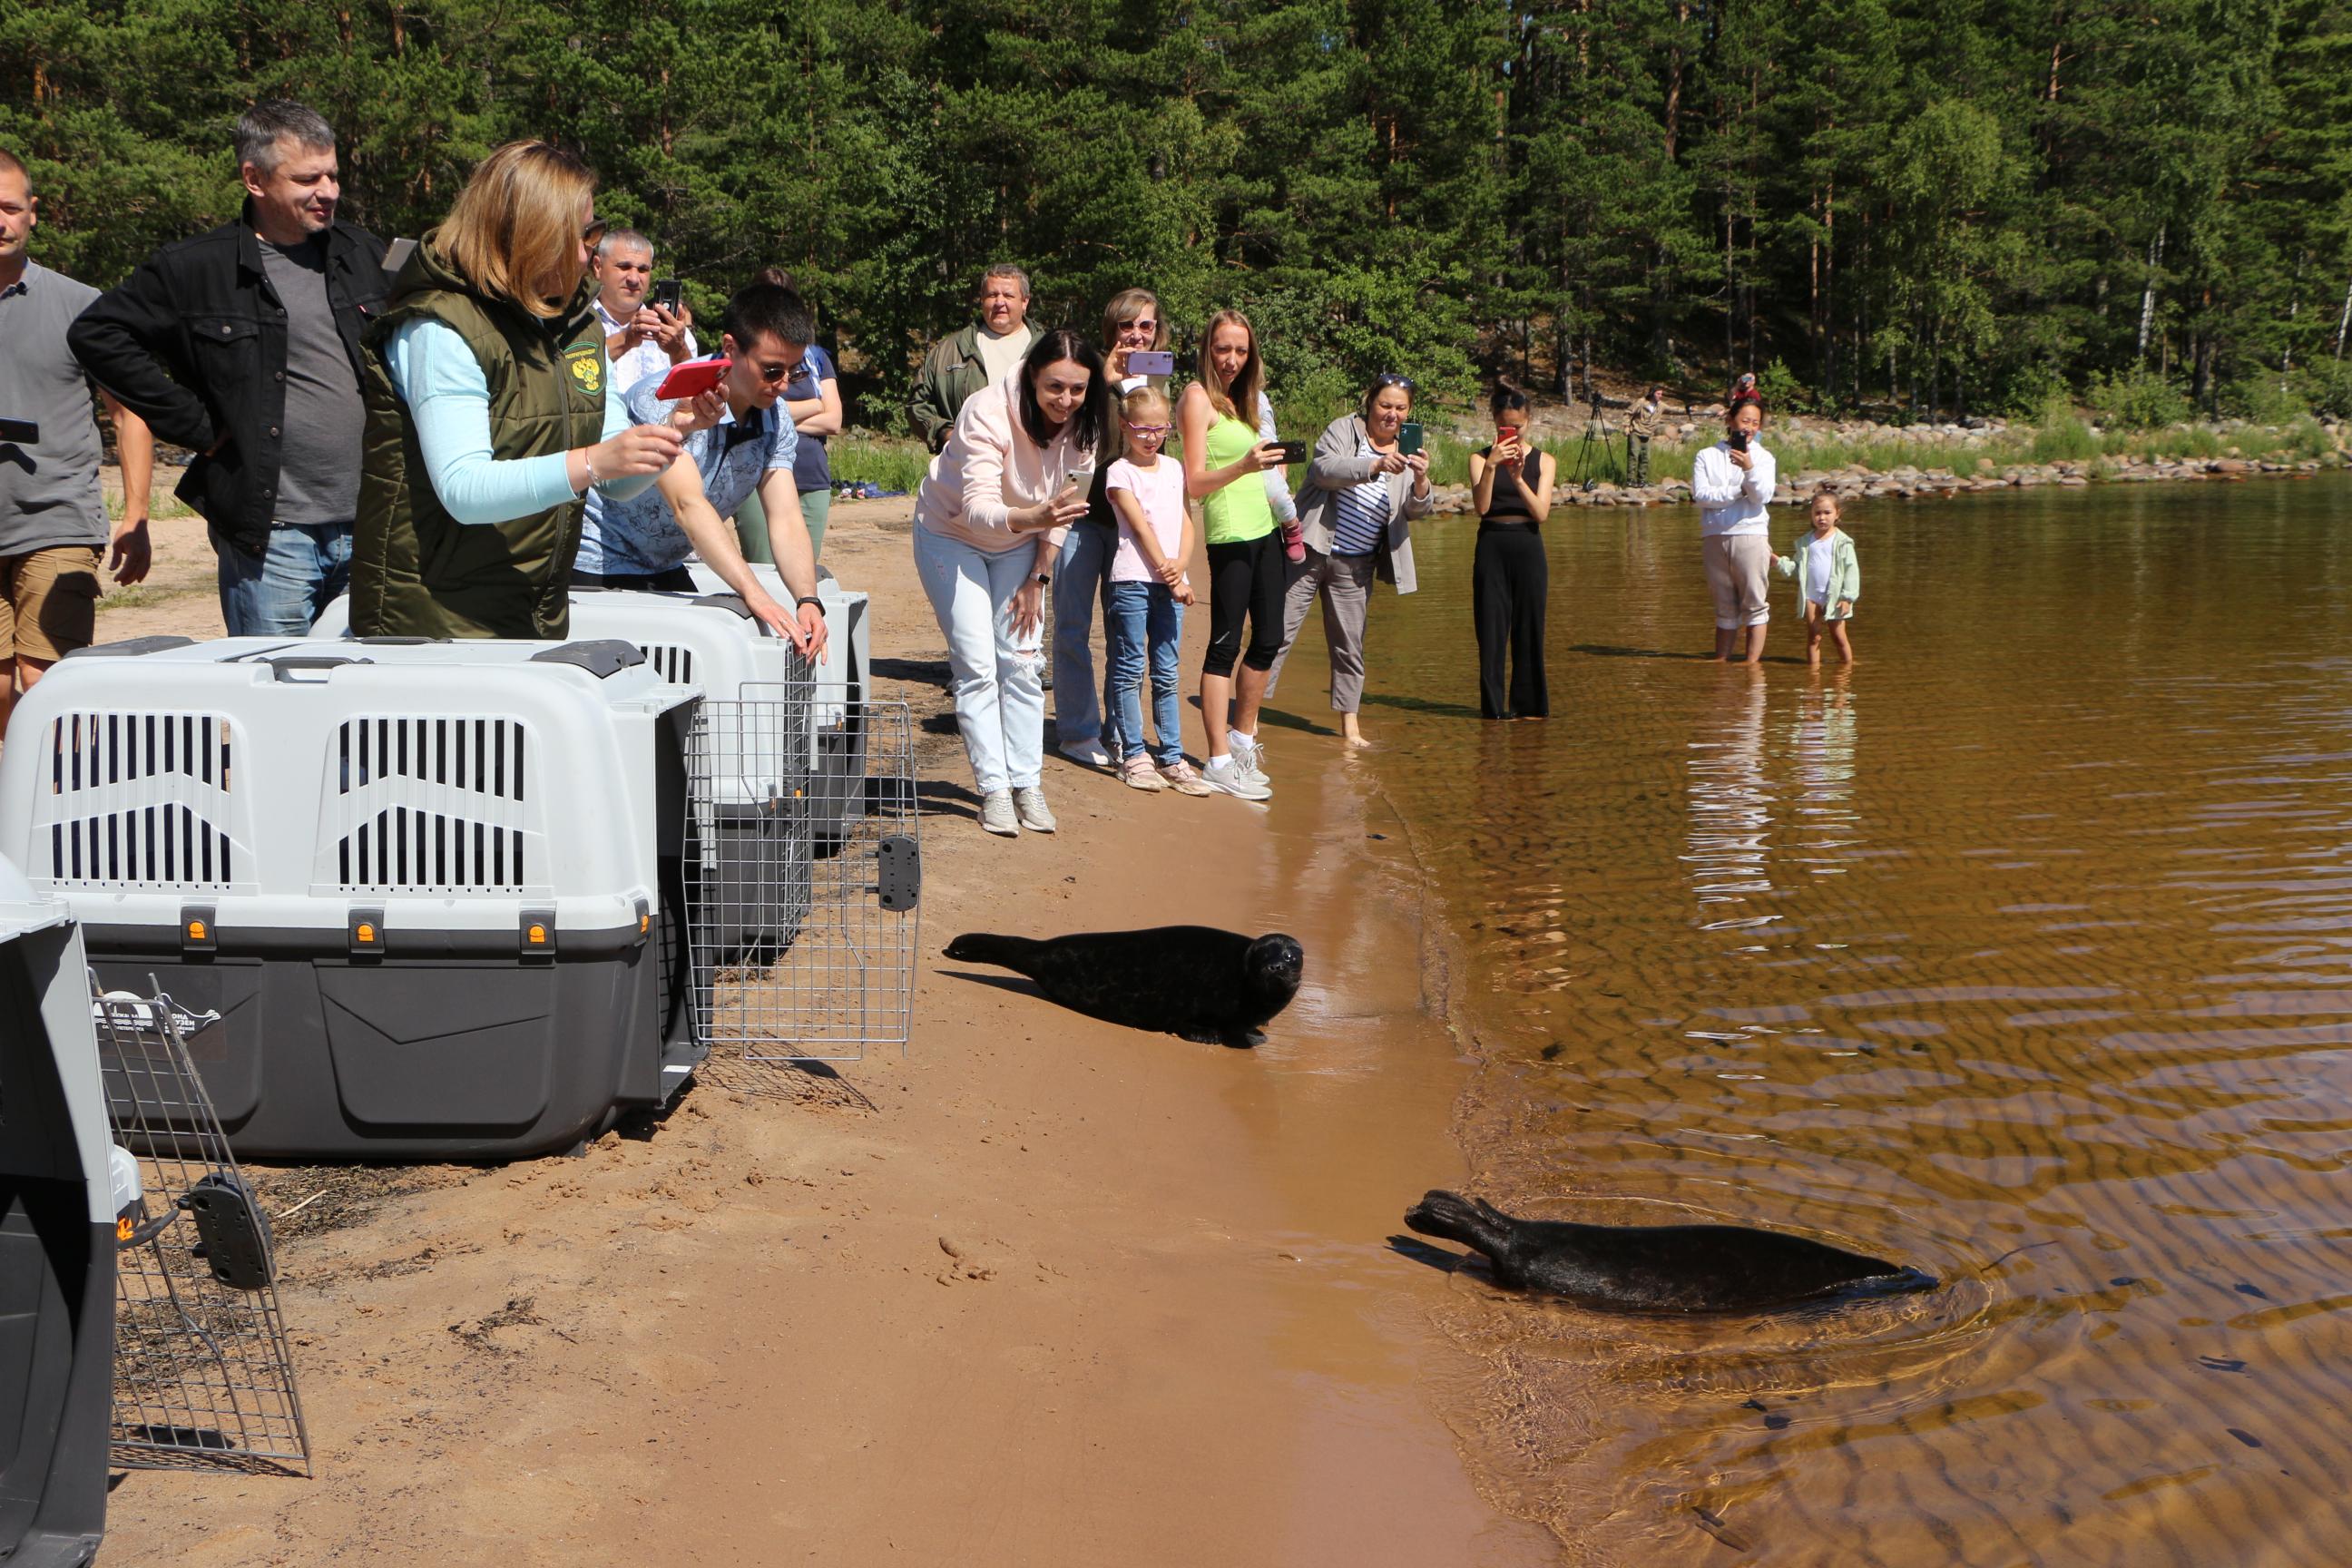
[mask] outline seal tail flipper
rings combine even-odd
[[[1474,1203],[1448,1191],[1433,1190],[1426,1194],[1423,1200],[1406,1212],[1403,1222],[1414,1232],[1460,1242],[1493,1258],[1499,1258],[1508,1245],[1508,1218],[1483,1203]]]
[[[1030,955],[1042,944],[1033,940],[994,933],[972,932],[958,936],[944,949],[943,956],[951,960],[982,963],[1009,968],[1026,974]]]

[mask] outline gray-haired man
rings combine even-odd
[[[1025,321],[1031,297],[1030,280],[1022,268],[1007,263],[990,267],[982,278],[978,299],[979,321],[940,342],[929,351],[917,378],[908,414],[917,432],[935,454],[944,447],[962,405],[974,393],[1008,376],[1039,334],[1039,329]]]
[[[594,306],[606,334],[614,386],[625,395],[643,380],[696,354],[697,343],[690,328],[692,317],[685,306],[648,301],[655,254],[649,238],[635,228],[608,229],[600,243],[592,265],[600,289]]]
[[[92,377],[167,440],[199,453],[176,491],[206,520],[218,554],[221,610],[229,634],[300,636],[348,583],[362,419],[359,339],[387,292],[380,240],[335,218],[340,192],[333,131],[301,104],[265,100],[239,119],[235,150],[247,196],[239,220],[163,248],[81,316],[68,334],[72,352]]]

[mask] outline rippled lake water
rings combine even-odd
[[[1382,746],[1365,763],[1404,817],[1459,950],[1452,999],[1486,1057],[1462,1117],[1478,1192],[1517,1211],[1609,1221],[1722,1220],[1788,1228],[1929,1269],[1945,1283],[1927,1296],[1767,1320],[1664,1322],[1614,1318],[1505,1294],[1463,1269],[1441,1291],[1443,1325],[1484,1370],[1444,1398],[1491,1491],[1556,1529],[1577,1560],[1887,1563],[2315,1564],[2352,1560],[2352,480],[2016,492],[1850,510],[1864,578],[1853,670],[1806,670],[1784,588],[1772,658],[1759,673],[1702,661],[1711,626],[1691,511],[1565,511],[1550,523],[1552,720],[1496,726],[1476,719],[1468,585],[1475,523],[1454,519],[1416,530],[1422,594],[1376,601],[1365,729]],[[1276,706],[1320,723],[1319,665],[1301,661]],[[1272,730],[1276,753],[1330,744]]]

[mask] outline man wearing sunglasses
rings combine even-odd
[[[178,497],[206,519],[216,552],[222,611],[229,635],[301,635],[349,583],[363,426],[361,337],[387,294],[382,241],[336,217],[340,193],[334,132],[320,115],[300,104],[266,100],[247,111],[236,127],[236,153],[247,196],[239,219],[160,250],[81,316],[68,334],[71,351],[93,379],[149,424],[156,437],[199,453],[177,488]]]
[[[826,644],[825,627],[816,593],[815,561],[793,479],[797,433],[780,398],[798,371],[814,331],[813,318],[797,292],[763,281],[740,289],[728,301],[720,351],[731,363],[719,387],[695,401],[696,427],[685,436],[683,450],[651,489],[621,501],[590,491],[572,584],[575,587],[694,592],[696,585],[684,563],[694,552],[734,582],[729,564],[741,561],[733,528],[724,521],[755,493],[765,510],[777,569],[797,603],[789,616],[757,588],[744,596],[752,612],[812,657]],[[671,422],[679,405],[657,396],[658,377],[639,382],[625,397],[631,419],[641,426]]]

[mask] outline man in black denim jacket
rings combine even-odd
[[[347,588],[361,438],[361,337],[387,294],[381,241],[333,216],[340,194],[332,132],[316,113],[298,104],[260,102],[237,125],[237,154],[248,197],[239,220],[161,249],[74,323],[68,346],[90,375],[166,440],[199,453],[175,493],[207,520],[217,552],[223,616],[230,635],[303,635],[326,604]]]

